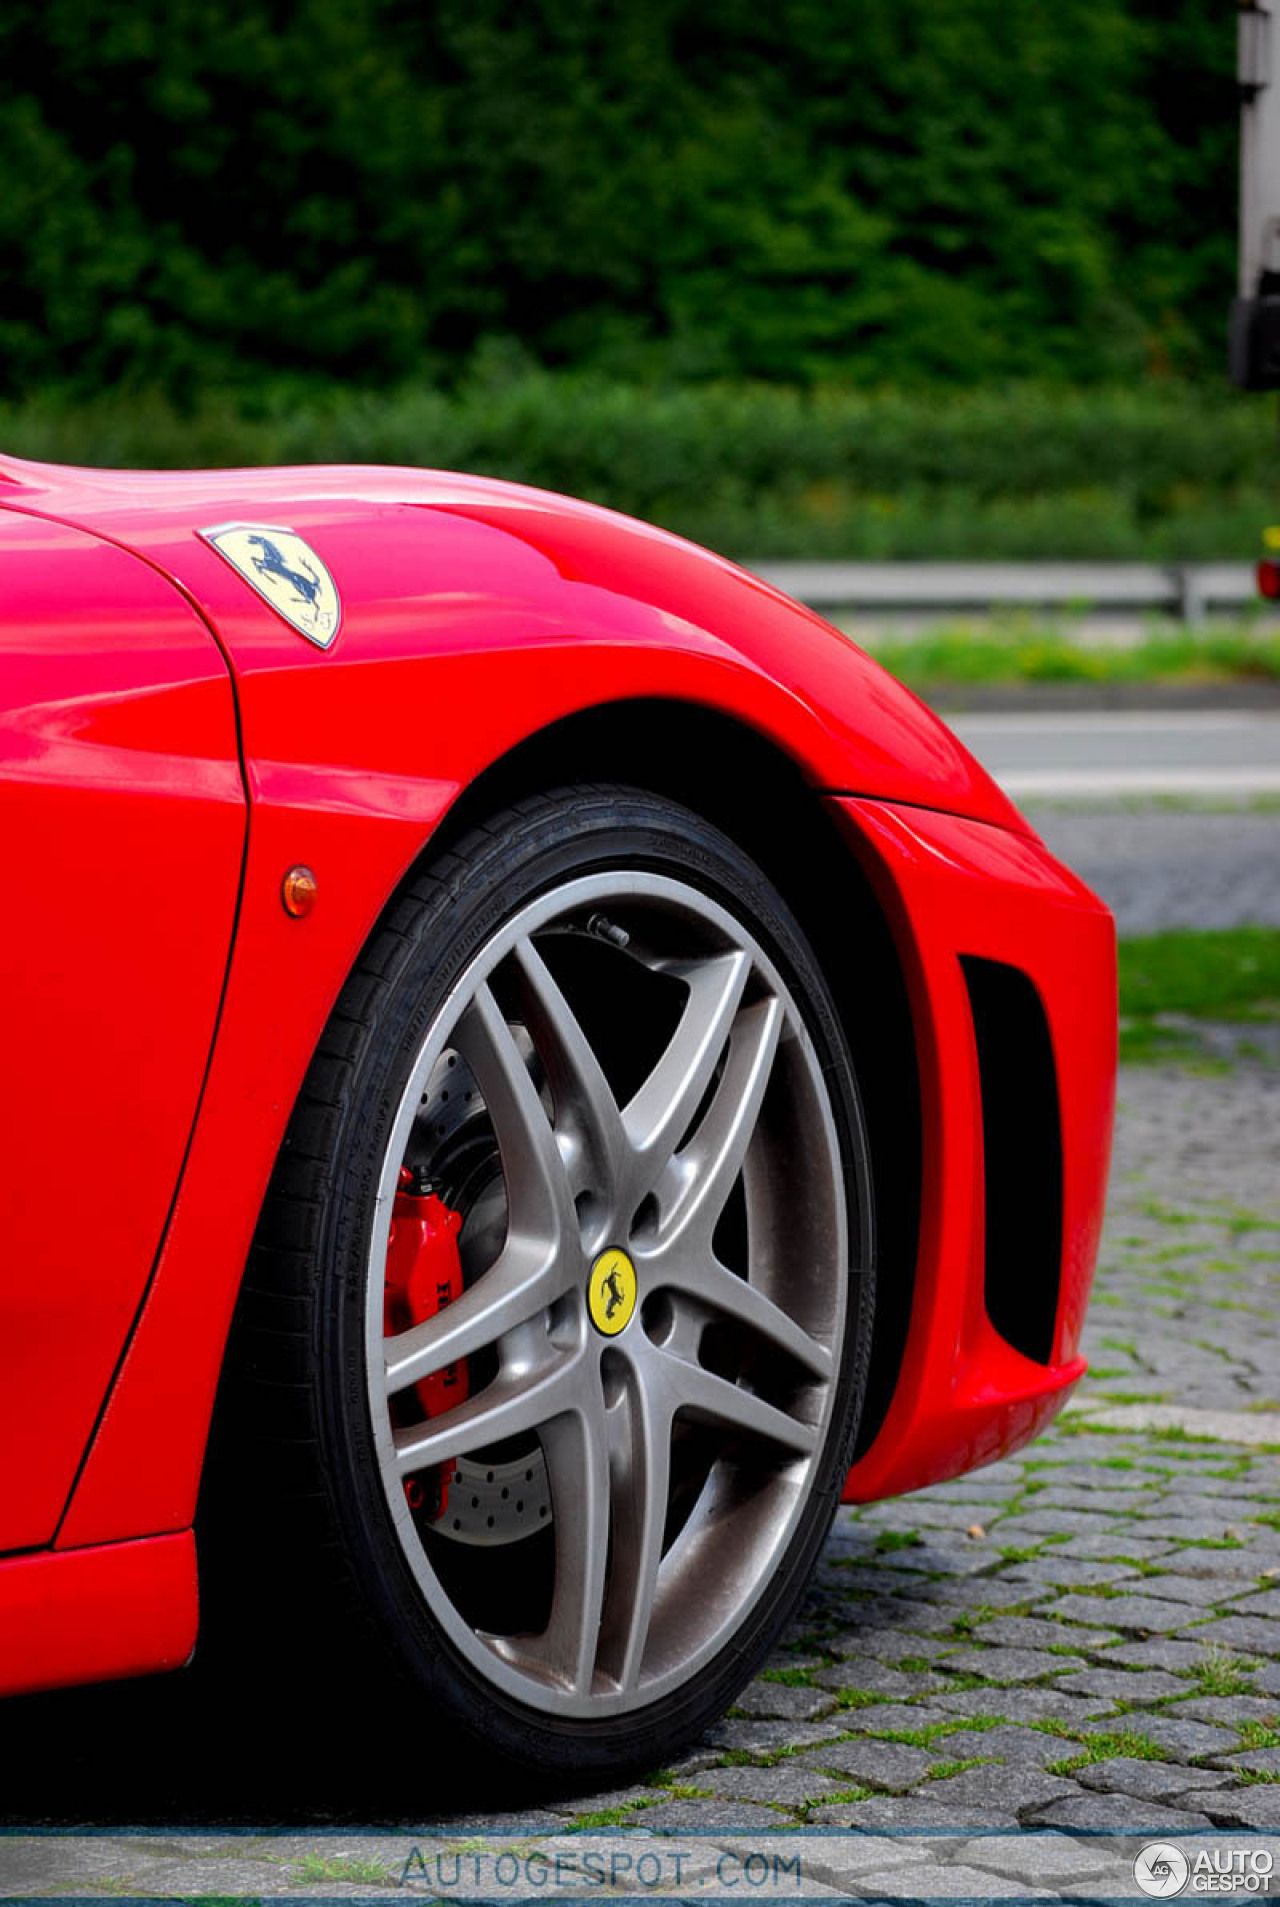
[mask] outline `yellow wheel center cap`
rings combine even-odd
[[[637,1298],[637,1278],[635,1268],[627,1252],[612,1247],[600,1255],[592,1266],[588,1287],[588,1307],[593,1324],[603,1335],[614,1336],[621,1332],[634,1314]]]

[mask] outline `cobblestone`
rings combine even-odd
[[[1223,1789],[1204,1792],[1192,1792],[1183,1797],[1183,1805],[1190,1807],[1202,1807],[1216,1825],[1261,1829],[1280,1829],[1280,1786],[1267,1785],[1250,1787],[1239,1790]]]
[[[727,1716],[662,1773],[615,1792],[493,1814],[507,1831],[534,1837],[606,1809],[655,1831],[759,1830],[803,1823],[874,1830],[935,1827],[996,1898],[1021,1842],[980,1839],[985,1831],[1033,1825],[1062,1828],[1063,1886],[1069,1886],[1080,1828],[1280,1827],[1280,1783],[1243,1779],[1280,1771],[1280,1750],[1246,1723],[1280,1726],[1280,1577],[1280,1460],[1267,1442],[1199,1441],[1187,1430],[1090,1427],[1090,1409],[1160,1396],[1235,1424],[1280,1420],[1280,1196],[1272,1153],[1280,1119],[1280,1071],[1243,1061],[1220,1075],[1153,1067],[1123,1072],[1112,1199],[1084,1347],[1093,1368],[1072,1408],[1036,1444],[980,1474],[890,1504],[839,1511],[820,1574],[772,1668],[805,1676],[801,1684],[758,1677]],[[77,1789],[67,1798],[68,1820],[91,1816],[93,1799]],[[85,1739],[103,1739],[97,1708],[85,1697]],[[1026,1879],[1052,1887],[1054,1870],[1035,1867]],[[897,1531],[908,1546],[879,1548]]]
[[[1085,1829],[1123,1829],[1147,1837],[1153,1834],[1208,1827],[1211,1823],[1206,1815],[1188,1809],[1167,1807],[1160,1803],[1127,1795],[1083,1793],[1077,1790],[1073,1795],[1026,1811],[1022,1817],[1026,1824]]]
[[[1280,1699],[1243,1695],[1234,1695],[1227,1697],[1198,1698],[1178,1703],[1178,1716],[1230,1727],[1237,1727],[1251,1721],[1267,1725],[1274,1723],[1280,1726]]]
[[[983,1649],[967,1648],[946,1657],[940,1666],[950,1672],[965,1675],[978,1675],[996,1684],[1019,1684],[1053,1673],[1061,1672],[1065,1665],[1062,1659],[1045,1651],[1032,1649],[1006,1648]]]
[[[1124,1643],[1107,1651],[1107,1660],[1132,1668],[1143,1669],[1158,1668],[1177,1672],[1204,1666],[1211,1658],[1211,1654],[1202,1643],[1162,1636],[1141,1642]]]
[[[882,1734],[896,1732],[911,1732],[940,1723],[954,1723],[956,1718],[945,1709],[925,1701],[913,1703],[880,1703],[864,1708],[844,1711],[840,1717],[846,1729],[857,1734]]]
[[[924,1693],[931,1685],[931,1679],[926,1673],[901,1671],[881,1662],[867,1658],[849,1658],[817,1673],[815,1679],[822,1688],[834,1691],[850,1691],[886,1697],[910,1696]]]
[[[738,1698],[737,1707],[752,1718],[810,1721],[834,1708],[832,1692],[822,1689],[761,1680],[750,1683]]]
[[[931,1767],[943,1757],[926,1749],[893,1742],[865,1740],[841,1744],[834,1748],[817,1751],[808,1759],[828,1773],[834,1772],[847,1777],[849,1781],[866,1787],[901,1793],[911,1789],[927,1779]]]
[[[1144,1578],[1142,1585],[1143,1595],[1205,1607],[1230,1601],[1252,1586],[1250,1579],[1237,1576],[1205,1577],[1177,1574],[1170,1574]]]
[[[1195,1629],[1183,1632],[1193,1635],[1196,1640],[1232,1651],[1245,1651],[1280,1658],[1280,1625],[1263,1618],[1252,1618],[1231,1616],[1198,1625]]]
[[[1018,1646],[1051,1650],[1062,1648],[1081,1650],[1097,1650],[1122,1639],[1116,1631],[1083,1630],[1072,1625],[1055,1623],[1032,1616],[1019,1617],[1002,1617],[975,1627],[970,1633],[973,1641],[1010,1647]]]
[[[1043,1611],[1074,1623],[1095,1623],[1100,1627],[1143,1632],[1180,1629],[1187,1620],[1186,1608],[1148,1597],[1123,1595],[1105,1598],[1094,1598],[1071,1594],[1042,1606]]]
[[[1186,1693],[1186,1685],[1177,1678],[1161,1670],[1114,1670],[1103,1669],[1083,1672],[1072,1677],[1067,1688],[1131,1704],[1156,1702],[1170,1696],[1178,1697]]]
[[[939,1694],[931,1699],[940,1708],[953,1714],[971,1717],[1028,1720],[1061,1720],[1073,1727],[1083,1727],[1089,1720],[1112,1713],[1114,1705],[1109,1699],[1077,1697],[1060,1688],[1023,1688],[1013,1691],[1007,1688],[980,1688]]]
[[[1062,1759],[1065,1745],[1060,1738],[1028,1727],[1006,1724],[983,1730],[961,1729],[938,1739],[934,1745],[939,1755],[945,1753],[948,1759],[993,1758],[999,1761],[1014,1763],[1028,1763],[1040,1766]]]
[[[1231,1780],[1229,1773],[1211,1780],[1204,1769],[1183,1767],[1163,1762],[1120,1757],[1083,1768],[1077,1776],[1081,1786],[1104,1793],[1124,1795],[1139,1800],[1179,1804],[1185,1794],[1193,1792],[1203,1793],[1221,1786]]]
[[[795,1758],[766,1766],[733,1766],[714,1769],[699,1777],[697,1786],[715,1795],[739,1801],[802,1807],[811,1800],[821,1802],[840,1793],[844,1785],[821,1774],[804,1759]]]
[[[1103,1733],[1111,1734],[1122,1728],[1157,1747],[1168,1760],[1175,1762],[1190,1762],[1219,1753],[1235,1744],[1236,1730],[1186,1718],[1186,1704],[1180,1704],[1174,1711],[1137,1713],[1092,1720],[1080,1730],[1083,1735]]]
[[[837,1712],[825,1722],[801,1723],[730,1716],[713,1726],[704,1738],[705,1746],[711,1750],[712,1765],[727,1751],[766,1754],[785,1748],[802,1749],[839,1739],[847,1725],[845,1713]]]
[[[1078,1798],[1080,1791],[1073,1782],[1024,1765],[993,1765],[971,1769],[935,1783],[936,1797],[942,1805],[1007,1810],[1020,1817],[1055,1800]]]

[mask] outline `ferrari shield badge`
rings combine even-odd
[[[336,586],[324,563],[301,537],[289,529],[257,524],[231,523],[203,530],[198,533],[248,582],[279,615],[315,646],[326,650],[337,637],[341,620],[341,605]]]

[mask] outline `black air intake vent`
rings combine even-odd
[[[979,1063],[984,1139],[985,1231],[985,1305],[993,1327],[1020,1353],[1043,1364],[1051,1360],[1058,1301],[1062,1245],[1062,1150],[1056,1070],[1050,1034],[1038,993],[1027,975],[1012,966],[972,956],[961,956],[973,1017]]]

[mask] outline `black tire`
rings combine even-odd
[[[252,1623],[269,1659],[323,1660],[327,1680],[340,1667],[356,1686],[393,1689],[395,1714],[421,1708],[424,1725],[528,1769],[593,1782],[662,1761],[719,1715],[764,1659],[805,1591],[831,1522],[856,1436],[869,1363],[873,1285],[870,1175],[856,1080],[832,997],[798,922],[764,874],[720,830],[673,802],[625,787],[568,787],[518,803],[426,860],[391,903],[346,984],[306,1076],[265,1202],[233,1330],[219,1403],[201,1561],[220,1587],[234,1572],[225,1545],[253,1552]],[[424,1596],[393,1526],[373,1447],[365,1358],[366,1293],[374,1196],[396,1109],[427,1029],[477,951],[525,904],[574,877],[620,867],[676,877],[742,922],[785,980],[818,1056],[839,1150],[849,1227],[848,1298],[827,1427],[812,1462],[807,1499],[771,1577],[732,1638],[684,1683],[642,1707],[594,1718],[549,1714],[497,1686],[459,1649]]]

